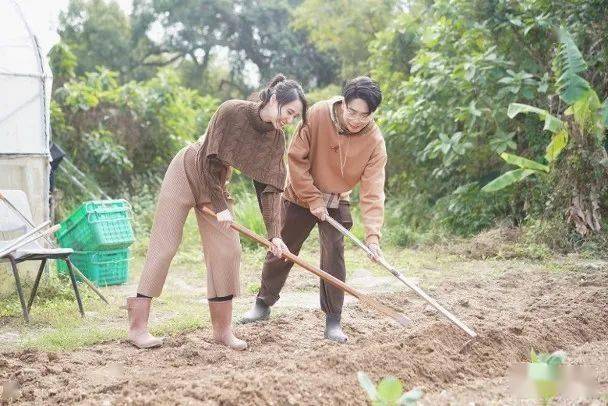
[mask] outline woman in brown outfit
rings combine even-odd
[[[284,188],[286,177],[284,160],[285,140],[282,128],[301,115],[305,121],[307,105],[302,88],[297,82],[278,74],[259,95],[259,101],[230,100],[223,103],[211,118],[205,135],[197,142],[181,150],[173,159],[165,175],[158,200],[146,260],[137,291],[137,297],[129,297],[127,301],[130,322],[129,340],[140,349],[162,345],[162,340],[149,334],[147,326],[152,297],[157,297],[161,294],[170,264],[181,242],[184,224],[190,209],[195,208],[207,271],[207,295],[215,340],[234,349],[246,349],[247,343],[233,336],[232,327],[232,298],[239,294],[239,272],[241,248],[238,233],[229,227],[233,221],[232,204],[225,186],[233,166],[253,179],[259,204],[274,254],[280,257],[287,249],[280,236],[280,195]],[[210,207],[217,213],[217,218],[204,214],[201,209],[205,206]]]

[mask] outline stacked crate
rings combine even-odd
[[[128,280],[129,258],[129,247],[134,241],[134,235],[131,222],[132,217],[130,205],[124,200],[106,200],[102,201],[89,201],[84,203],[61,224],[61,228],[55,235],[61,247],[71,248],[75,251],[70,257],[71,261],[90,280],[98,286],[102,286],[122,284]],[[67,267],[63,261],[56,261],[59,273],[67,273]]]

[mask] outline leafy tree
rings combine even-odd
[[[338,55],[341,66],[342,77],[347,78],[368,72],[369,68],[367,61],[370,55],[367,46],[377,33],[384,29],[397,9],[398,1],[394,0],[369,0],[363,3],[355,0],[344,0],[328,2],[321,0],[304,0],[295,10],[292,24],[297,29],[303,29],[308,32],[312,41],[319,50],[328,52]]]
[[[323,87],[336,81],[339,67],[339,60],[329,52],[323,52],[311,42],[306,31],[302,30],[293,30],[290,25],[293,10],[300,4],[302,0],[277,0],[253,1],[249,0],[243,7],[242,23],[245,28],[239,38],[239,42],[235,49],[243,49],[249,58],[258,66],[263,81],[268,80],[278,72],[282,72],[299,80],[308,87]]]
[[[52,47],[48,55],[51,69],[53,73],[53,90],[62,86],[67,81],[75,77],[75,70],[77,66],[77,59],[66,44],[61,41]]]
[[[427,9],[421,9],[419,15],[395,20],[396,27],[390,27],[383,35],[397,38],[383,47],[377,43],[371,48],[377,53],[372,56],[372,62],[379,77],[387,79],[382,83],[387,100],[381,108],[381,122],[389,150],[389,187],[392,195],[399,195],[403,201],[419,201],[411,210],[425,209],[410,215],[425,224],[433,218],[432,207],[463,185],[481,181],[493,164],[495,153],[515,149],[514,131],[504,131],[508,119],[505,111],[495,108],[502,104],[506,106],[515,93],[500,92],[506,85],[498,82],[507,75],[510,64],[491,43],[492,33],[484,26],[446,6],[447,2],[438,1]],[[393,73],[387,60],[394,60],[394,55],[405,46],[414,56],[409,63],[400,73]],[[513,89],[517,94],[538,89],[542,81],[536,80],[533,84],[525,85]],[[441,206],[459,213],[462,209],[448,203]],[[410,40],[413,31],[419,41]]]
[[[311,85],[326,85],[335,79],[336,64],[331,57],[318,52],[308,40],[304,32],[295,32],[289,29],[290,11],[299,2],[294,0],[279,0],[265,1],[247,0],[233,1],[215,0],[202,3],[194,0],[185,1],[165,0],[139,0],[134,2],[133,24],[136,38],[145,37],[154,24],[162,27],[163,35],[156,43],[150,42],[143,60],[144,64],[164,65],[178,61],[185,61],[183,66],[187,75],[186,82],[203,81],[202,87],[209,83],[207,74],[212,62],[220,50],[224,51],[223,57],[230,67],[228,74],[219,84],[236,87],[243,97],[248,91],[242,74],[245,64],[249,61],[258,68],[263,81],[281,71]]]
[[[79,76],[87,72],[94,72],[98,66],[103,66],[111,70],[122,73],[128,72],[133,63],[131,56],[131,31],[128,18],[115,1],[97,0],[70,0],[68,11],[60,13],[60,27],[58,31],[62,40],[76,57],[78,62],[76,72]]]
[[[551,2],[537,1],[514,2],[499,0],[450,1],[444,0],[430,1],[409,1],[409,10],[398,16],[370,45],[372,73],[381,81],[386,99],[379,113],[389,152],[389,196],[406,203],[401,213],[408,224],[423,227],[446,224],[450,230],[465,234],[476,232],[504,217],[519,222],[542,209],[546,184],[541,180],[534,180],[531,185],[512,187],[493,197],[479,193],[480,187],[504,171],[505,162],[498,157],[504,153],[537,160],[545,154],[548,141],[542,130],[542,123],[528,117],[514,121],[507,114],[508,106],[515,101],[534,105],[553,114],[563,111],[563,103],[550,86],[552,71],[552,50],[556,41],[554,27],[567,20],[580,38],[589,38],[593,30],[604,33],[608,24],[597,16],[597,12],[586,15],[575,8],[581,7],[589,11],[589,2],[564,2],[564,7],[555,8]],[[596,39],[595,45],[586,43],[580,52],[596,57],[595,51],[601,47]],[[591,83],[605,73],[588,72],[585,79]],[[472,218],[489,220],[476,222],[458,220]]]

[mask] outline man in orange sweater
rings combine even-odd
[[[288,154],[289,178],[283,197],[281,237],[291,252],[297,255],[315,225],[319,225],[321,252],[320,268],[344,282],[346,274],[344,259],[343,235],[324,220],[327,216],[331,216],[347,228],[352,226],[348,196],[353,188],[360,183],[360,204],[366,243],[377,259],[382,255],[379,245],[384,213],[384,188],[387,157],[384,139],[372,116],[382,101],[382,94],[377,84],[368,77],[358,77],[345,84],[342,96],[316,103],[309,111],[307,123],[299,126],[290,145]],[[271,307],[276,301],[293,264],[269,253],[263,266],[261,285],[254,307],[241,320],[245,323],[268,319]],[[322,310],[326,313],[325,338],[339,342],[346,342],[347,338],[340,326],[344,295],[343,291],[320,280],[320,301]]]

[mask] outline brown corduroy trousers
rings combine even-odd
[[[342,234],[327,222],[320,222],[308,209],[283,199],[281,238],[293,254],[298,255],[303,244],[316,224],[318,224],[321,250],[320,265],[321,269],[344,282],[346,275],[344,259],[344,243]],[[293,263],[284,261],[269,252],[263,265],[261,286],[258,297],[271,307],[279,298],[279,294],[286,280]],[[344,300],[344,291],[320,280],[320,301],[321,309],[327,314],[336,314],[341,313]],[[352,226],[352,219],[348,202],[342,200],[337,209],[328,208],[328,214],[349,230]]]
[[[235,230],[223,231],[214,217],[204,214],[198,209],[186,175],[184,155],[186,149],[183,149],[174,157],[165,175],[158,200],[145,263],[141,276],[137,292],[146,296],[157,297],[161,294],[171,262],[181,244],[184,224],[191,209],[195,208],[197,220],[207,272],[207,299],[232,295],[236,296],[240,293],[239,274],[241,247],[238,234]]]

